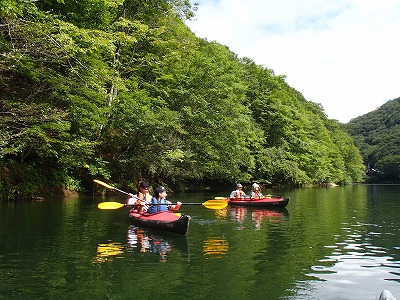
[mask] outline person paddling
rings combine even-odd
[[[238,183],[236,186],[236,190],[232,191],[229,198],[232,199],[238,199],[247,197],[247,196],[243,190],[243,188],[242,184]]]
[[[260,199],[264,197],[262,193],[261,192],[259,184],[255,183],[253,183],[252,188],[251,194],[250,197],[252,199]]]
[[[151,205],[148,211],[150,213],[154,213],[161,212],[169,210],[174,211],[178,210],[182,204],[182,203],[178,201],[174,206],[170,201],[166,200],[167,194],[166,188],[162,186],[158,186],[155,190],[154,192],[154,196],[151,200],[151,204],[158,204],[156,205]]]
[[[131,194],[127,201],[128,206],[129,205],[137,205],[137,211],[142,212],[146,212],[149,208],[149,206],[151,203],[152,196],[149,192],[149,183],[146,181],[141,181],[139,186],[139,190],[136,195]]]

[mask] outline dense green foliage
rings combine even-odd
[[[356,144],[360,150],[368,169],[369,180],[373,182],[400,182],[400,97],[386,103],[376,110],[352,120],[345,126],[350,135],[354,138]]]
[[[186,0],[137,0],[39,1],[5,0],[0,3],[0,187],[1,191],[27,194],[36,192],[46,187],[59,187],[79,191],[90,187],[93,177],[110,181],[120,186],[132,188],[141,179],[170,185],[176,189],[185,187],[194,182],[208,181],[225,183],[259,181],[300,186],[328,181],[344,184],[362,180],[363,172],[362,158],[350,137],[339,125],[337,121],[327,119],[320,105],[307,101],[301,94],[286,83],[284,77],[275,75],[272,70],[256,64],[250,58],[239,58],[226,47],[217,43],[197,38],[183,22],[193,16],[195,8]]]

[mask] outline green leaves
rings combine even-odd
[[[245,182],[258,179],[278,184],[307,185],[329,180],[342,183],[359,180],[361,171],[358,151],[347,134],[334,122],[327,120],[322,107],[317,104],[306,101],[302,95],[287,84],[283,76],[275,76],[273,71],[246,58],[240,59],[225,46],[196,37],[181,20],[193,17],[193,8],[187,0],[65,1],[24,2],[8,0],[0,4],[3,25],[0,37],[0,49],[3,59],[0,63],[0,169],[14,170],[0,181],[12,189],[17,187],[15,178],[21,179],[14,172],[26,169],[26,190],[32,189],[35,184],[44,186],[46,178],[51,185],[80,189],[93,175],[112,179],[122,185],[143,179],[159,183],[163,182],[183,187],[193,181],[210,180],[217,182]],[[371,156],[377,148],[373,146],[367,149]],[[372,137],[375,142],[380,137]]]
[[[0,3],[0,18],[6,17],[15,18],[22,17],[24,16],[28,18],[29,16],[34,15],[33,16],[38,14],[38,12],[37,8],[33,2],[33,1],[10,0],[9,0],[2,0]]]
[[[345,127],[352,137],[360,150],[368,170],[370,176],[372,181],[399,182],[399,174],[397,171],[397,163],[396,159],[400,154],[399,146],[400,142],[400,97],[386,103],[376,110],[350,121]]]

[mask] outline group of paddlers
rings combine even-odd
[[[261,193],[261,189],[259,184],[255,183],[252,184],[252,188],[250,192],[250,195],[247,195],[243,190],[243,185],[239,183],[236,186],[236,190],[232,191],[229,197],[231,199],[238,199],[245,198],[256,199],[260,199],[264,197],[265,196]]]
[[[154,191],[154,197],[149,192],[149,183],[145,181],[141,181],[139,187],[139,191],[135,194],[129,194],[129,197],[127,201],[127,205],[135,205],[137,211],[142,212],[155,213],[164,211],[168,210],[175,211],[179,209],[182,203],[178,201],[174,206],[170,201],[166,200],[167,192],[166,188],[162,186],[158,186]]]
[[[155,213],[164,211],[169,210],[175,211],[179,209],[182,204],[180,201],[173,205],[170,201],[166,200],[167,194],[166,188],[162,186],[158,186],[154,191],[154,196],[151,195],[149,191],[149,183],[145,181],[141,181],[139,187],[139,191],[135,194],[129,194],[129,197],[127,201],[127,205],[135,205],[137,211],[142,212]],[[257,199],[265,198],[261,191],[260,185],[257,183],[253,183],[249,196],[243,190],[243,185],[240,183],[238,183],[235,190],[230,193],[229,199],[240,199],[244,198]]]

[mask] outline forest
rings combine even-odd
[[[184,23],[194,17],[197,5],[187,0],[56,0],[25,1],[21,0],[2,0],[0,6],[0,193],[4,197],[41,195],[45,191],[72,191],[84,193],[92,190],[94,177],[123,188],[134,189],[140,180],[146,180],[153,184],[162,184],[175,191],[216,184],[248,183],[255,181],[271,186],[307,186],[325,183],[346,184],[363,181],[365,174],[363,159],[351,136],[337,120],[328,119],[321,105],[305,99],[301,93],[286,83],[285,76],[278,76],[268,67],[256,64],[251,58],[239,57],[224,45],[196,37]]]
[[[359,148],[367,168],[367,182],[382,183],[400,183],[400,98],[398,98],[387,102],[377,109],[369,113],[354,119],[345,125],[346,129],[353,138],[357,147]]]

